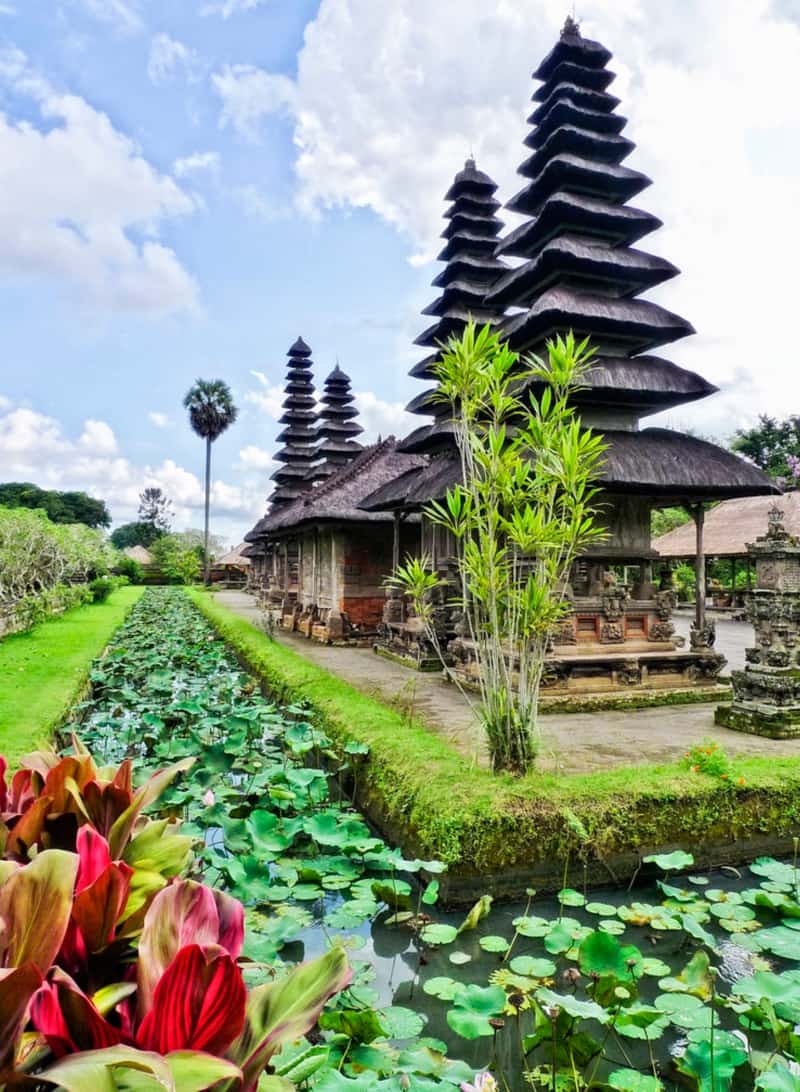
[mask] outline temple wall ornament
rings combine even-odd
[[[782,510],[776,505],[769,512],[767,533],[747,547],[750,558],[754,560],[756,573],[755,587],[746,600],[747,617],[754,629],[754,643],[745,652],[745,669],[732,673],[733,704],[717,707],[715,718],[717,723],[736,730],[774,738],[800,737],[800,543],[785,530]]]

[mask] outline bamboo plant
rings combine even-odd
[[[479,702],[476,709],[487,736],[493,769],[522,774],[532,765],[539,745],[537,718],[540,686],[552,629],[570,609],[564,595],[572,564],[580,554],[603,539],[605,533],[596,518],[599,473],[606,449],[601,437],[582,427],[570,401],[592,361],[593,350],[570,334],[547,342],[547,359],[521,359],[486,326],[480,330],[470,323],[460,338],[450,340],[433,367],[440,385],[435,398],[449,407],[461,469],[460,482],[448,490],[443,502],[431,502],[423,514],[452,535],[460,589],[459,600],[465,636],[473,645],[478,671]],[[390,580],[410,597],[444,665],[445,655],[434,628],[430,597],[443,582],[425,558],[408,558]]]

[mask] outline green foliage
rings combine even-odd
[[[104,602],[117,586],[121,586],[120,579],[107,576],[96,578],[89,583],[88,588],[92,602],[97,603]]]
[[[45,490],[31,483],[0,483],[0,507],[34,509],[44,511],[50,520],[57,524],[83,524],[92,528],[104,528],[110,525],[111,519],[105,502],[88,496],[85,492],[69,491]]]
[[[651,537],[656,538],[688,522],[692,518],[684,507],[669,507],[660,509],[654,508],[651,513]]]
[[[139,520],[121,525],[112,532],[110,538],[111,543],[116,549],[121,550],[138,545],[148,548],[161,536],[162,532],[152,523]]]
[[[749,459],[764,470],[771,478],[797,480],[800,461],[800,416],[794,415],[780,421],[763,413],[758,419],[758,424],[750,429],[741,429],[737,430],[730,446],[735,451]]]
[[[706,739],[701,743],[693,746],[685,753],[682,761],[683,765],[694,773],[700,773],[719,780],[727,785],[744,785],[746,780],[742,774],[737,773],[730,758],[717,741]]]
[[[11,615],[18,611],[23,624],[31,624],[46,616],[50,609],[63,609],[60,604],[72,605],[69,594],[63,590],[70,585],[80,585],[97,576],[106,574],[115,562],[114,552],[101,533],[82,524],[55,524],[41,511],[0,508],[0,610]]]
[[[164,534],[152,546],[151,551],[155,563],[169,583],[176,584],[190,584],[196,581],[200,575],[201,565],[196,551],[193,546],[187,546],[183,543],[178,535]]]
[[[577,554],[605,537],[594,518],[595,485],[605,446],[601,438],[582,428],[570,402],[594,355],[585,341],[578,344],[572,335],[547,342],[547,359],[520,360],[487,326],[478,332],[471,322],[460,339],[452,338],[433,367],[439,382],[438,399],[450,408],[461,465],[461,482],[425,510],[426,517],[446,530],[454,541],[461,585],[459,603],[477,659],[481,718],[488,740],[494,769],[525,773],[538,749],[536,729],[539,689],[550,632],[567,610],[561,594]],[[418,614],[428,623],[428,636],[438,650],[429,597],[438,581],[424,572],[425,559],[401,566],[393,580],[411,596]],[[521,387],[542,390],[540,396],[522,394]]]
[[[142,583],[144,572],[141,565],[134,559],[123,554],[119,557],[114,566],[115,572],[121,576],[125,577],[130,584],[137,585]]]

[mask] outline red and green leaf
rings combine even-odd
[[[140,1013],[144,1014],[148,1012],[156,984],[179,951],[188,944],[218,945],[227,950],[234,959],[240,955],[244,936],[244,913],[240,902],[225,894],[189,880],[172,883],[156,895],[146,915],[139,946],[138,980]]]
[[[223,1054],[241,1032],[244,1024],[247,995],[241,972],[228,952],[217,946],[203,947],[194,943],[180,950],[156,986],[152,1006],[142,1022],[136,1037],[137,1045],[163,1054],[176,1050],[198,1050]]]
[[[254,1092],[261,1074],[272,1056],[282,1045],[303,1035],[315,1025],[322,1009],[329,998],[346,987],[353,976],[343,948],[336,946],[317,959],[297,966],[288,975],[276,982],[257,987],[249,995],[244,1029],[227,1054],[240,1066],[244,1075],[244,1092]]]
[[[76,855],[62,850],[45,850],[36,857],[33,862],[18,870],[8,878],[0,889],[0,919],[6,925],[0,940],[0,965],[7,967],[18,967],[30,961],[45,975],[55,959],[65,935],[72,907],[72,895],[79,861]]]

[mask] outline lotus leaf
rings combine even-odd
[[[470,1039],[494,1035],[494,1030],[489,1020],[502,1015],[506,1002],[506,992],[499,986],[480,987],[470,984],[456,996],[454,1007],[447,1011],[447,1021],[452,1030],[463,1038]]]

